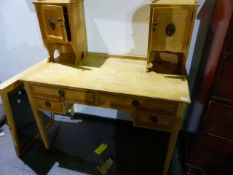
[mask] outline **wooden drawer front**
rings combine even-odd
[[[208,111],[204,125],[203,130],[212,134],[229,139],[233,140],[233,106],[222,104],[214,102],[211,102],[211,104],[208,110]]]
[[[226,48],[225,53],[229,54],[233,54],[233,29],[232,29],[230,33],[230,36],[228,42],[227,40],[227,44]],[[233,26],[233,23],[230,25]],[[230,27],[232,28],[233,28],[233,27]]]
[[[96,94],[96,104],[97,106],[108,107],[119,109],[125,109],[131,111],[137,110],[144,111],[155,111],[158,113],[164,114],[175,115],[176,113],[177,105],[179,105],[175,102],[172,102],[164,100],[160,100],[142,99],[136,99],[129,97],[125,96],[119,96],[104,94]]]
[[[32,84],[33,85],[30,85],[31,92],[33,97],[37,97],[41,98],[42,97],[55,100],[70,102],[77,103],[89,104],[93,104],[94,102],[94,94],[90,92],[82,90],[74,90],[61,88],[57,87],[41,86],[36,85]]]
[[[134,126],[146,128],[159,130],[166,131],[171,131],[175,117],[169,116],[162,116],[158,114],[154,113],[148,113],[136,112],[134,115]]]
[[[66,90],[65,93],[65,100],[69,102],[77,103],[86,104],[90,104],[90,105],[94,104],[94,94],[92,92],[84,91],[78,90],[80,91],[72,90]]]
[[[146,99],[144,100],[139,100],[140,105],[139,105],[138,109],[141,111],[149,111],[153,112],[154,111],[158,114],[175,115],[176,115],[178,104],[179,103],[171,101],[163,100],[156,100]]]
[[[56,113],[60,113],[64,114],[66,111],[65,112],[64,102],[54,101],[53,100],[41,99],[34,98],[33,100],[37,108],[43,110]]]
[[[109,95],[107,94],[96,94],[96,105],[98,106],[112,108],[117,109],[121,109],[125,110],[130,111],[134,110],[134,108],[132,104],[133,99],[129,97]]]
[[[217,97],[233,101],[233,75],[233,59],[225,59],[221,67],[221,70],[215,85],[214,93],[213,95]]]
[[[155,7],[157,8],[153,8],[153,12],[151,22],[151,39],[152,41],[150,46],[152,51],[164,51],[181,52],[186,48],[188,47],[188,40],[191,34],[191,29],[193,18],[194,8],[187,7],[185,8],[178,7],[174,8],[173,7],[169,8],[159,8]]]
[[[233,157],[233,146],[232,142],[225,141],[221,139],[211,136],[203,134],[200,134],[198,138],[196,144],[197,145],[194,151],[193,156],[195,165],[202,167],[208,166],[211,167],[211,166],[217,168],[224,167],[224,165],[228,165],[228,168],[232,167]],[[229,173],[232,174],[232,173],[233,172]],[[224,174],[226,173],[221,173]]]

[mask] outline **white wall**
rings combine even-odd
[[[117,54],[146,55],[147,45],[147,38],[149,9],[147,0],[98,0],[85,0],[85,4],[86,20],[88,36],[88,45],[89,51],[96,52],[104,52]],[[47,56],[46,50],[44,49],[34,8],[32,4],[32,0],[8,0],[6,1],[0,1],[0,77],[0,81],[3,81]]]
[[[144,55],[146,55],[148,39],[148,31],[149,9],[148,0],[85,0],[86,21],[88,37],[88,46],[90,51],[99,52],[104,52],[116,54]]]
[[[105,52],[115,54],[146,55],[148,39],[149,6],[147,5],[150,0],[85,0],[85,11],[88,40],[88,49],[92,52]],[[0,77],[0,81],[3,81],[14,75],[42,59],[47,57],[46,51],[43,45],[34,8],[32,4],[32,0],[8,0],[6,1],[0,1]],[[99,115],[115,117],[120,114],[112,110],[104,110],[97,108],[88,108],[84,106],[77,107],[82,111],[92,113],[98,111]],[[198,29],[198,20],[194,30],[193,40],[191,44],[191,50],[187,67],[189,71],[196,36]],[[206,0],[201,0],[199,1],[203,2]]]
[[[0,81],[3,81],[19,72],[33,64],[37,62],[41,59],[46,57],[46,53],[44,48],[42,42],[38,25],[34,10],[30,2],[23,0],[9,0],[5,1],[0,1]]]

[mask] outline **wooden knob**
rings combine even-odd
[[[60,101],[64,101],[65,99],[65,91],[63,90],[59,90],[58,93],[60,97],[60,99],[59,97]]]
[[[51,107],[51,103],[49,101],[45,101],[45,105],[48,107]]]
[[[58,92],[61,97],[65,97],[65,91],[63,90],[59,90]]]
[[[153,123],[158,123],[159,120],[157,116],[152,116],[148,118],[150,119],[149,120]]]
[[[132,104],[135,108],[138,108],[140,106],[140,102],[138,100],[134,100],[133,99]]]
[[[169,37],[173,35],[174,35],[174,34],[176,30],[176,28],[174,24],[173,23],[169,23],[171,24],[168,24],[166,28],[166,32],[165,32],[168,37],[169,35]]]

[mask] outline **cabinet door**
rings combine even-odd
[[[150,50],[153,51],[162,51],[183,52],[188,46],[189,42],[189,38],[191,34],[192,25],[194,10],[194,8],[186,7],[183,8],[179,7],[175,7],[167,8],[164,7],[160,8],[153,8],[151,22],[151,38],[150,36],[151,41]]]
[[[65,20],[63,10],[63,6],[49,5],[42,5],[41,8],[41,17],[44,35],[47,42],[50,43],[68,43],[66,30],[65,24]]]

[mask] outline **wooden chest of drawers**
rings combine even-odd
[[[201,70],[205,67],[203,76],[201,73],[203,82],[198,81],[197,83],[201,84],[196,102],[195,100],[193,104],[194,105],[200,104],[201,108],[195,108],[196,111],[201,111],[202,116],[197,136],[195,142],[191,159],[191,164],[197,167],[204,169],[209,174],[232,174],[233,170],[233,95],[233,75],[232,77],[233,69],[233,26],[232,13],[233,1],[229,0],[217,0],[214,11],[207,38],[205,51],[203,55],[203,62],[205,62],[205,66],[202,65]],[[197,117],[201,117],[201,116],[194,116]]]

